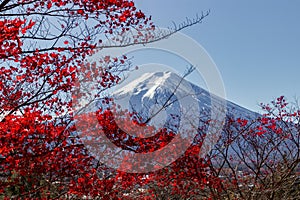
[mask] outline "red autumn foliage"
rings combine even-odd
[[[54,198],[69,194],[82,196],[84,194],[92,196],[103,195],[110,190],[108,186],[112,179],[100,180],[94,169],[94,159],[89,155],[74,135],[75,127],[71,124],[72,118],[65,114],[73,112],[70,92],[76,86],[76,81],[81,73],[92,75],[86,77],[92,79],[96,77],[99,84],[99,90],[104,90],[120,81],[117,71],[112,70],[125,64],[124,58],[120,63],[117,59],[108,61],[114,69],[101,66],[93,66],[92,72],[90,66],[86,64],[85,58],[93,53],[95,49],[104,47],[101,37],[105,35],[112,40],[119,35],[126,34],[132,28],[148,31],[154,28],[149,19],[139,10],[135,6],[134,2],[126,0],[117,1],[105,0],[98,1],[68,0],[34,1],[24,0],[6,1],[0,3],[0,99],[0,165],[1,173],[0,192],[12,197],[49,197]],[[119,46],[126,45],[119,42]],[[95,187],[95,183],[100,187]],[[99,185],[103,185],[102,189]]]
[[[224,129],[226,134],[221,138],[212,155],[205,158],[199,157],[202,141],[201,135],[205,135],[205,131],[201,130],[193,143],[179,159],[162,168],[158,166],[156,171],[141,173],[127,173],[110,167],[93,157],[83,144],[78,136],[72,115],[75,111],[72,104],[78,104],[71,94],[80,98],[86,96],[82,91],[72,91],[80,86],[80,81],[95,81],[100,92],[112,87],[120,81],[119,72],[127,69],[127,57],[113,58],[109,54],[100,59],[100,67],[95,63],[87,63],[85,59],[97,50],[110,46],[103,42],[106,37],[118,46],[125,46],[136,43],[146,43],[152,36],[141,31],[154,31],[151,20],[141,11],[136,8],[133,1],[125,0],[52,0],[45,1],[17,0],[11,1],[3,0],[0,5],[0,178],[0,198],[85,198],[120,199],[166,199],[173,198],[212,199],[248,197],[259,194],[267,188],[268,197],[278,197],[271,189],[278,188],[282,182],[287,183],[286,179],[292,172],[282,171],[282,180],[276,182],[276,172],[285,169],[296,169],[300,157],[292,152],[283,155],[279,147],[287,141],[291,141],[286,146],[292,145],[298,147],[297,139],[291,130],[298,130],[300,111],[288,112],[284,97],[280,97],[270,105],[262,105],[267,114],[251,122],[247,119],[228,119]],[[85,134],[90,137],[99,136],[89,129],[96,127],[100,128],[106,137],[117,146],[140,154],[154,152],[166,146],[175,138],[176,134],[167,129],[156,129],[146,124],[140,124],[131,115],[121,114],[121,118],[128,129],[134,132],[135,125],[139,125],[154,136],[143,138],[134,137],[121,130],[109,109],[102,109],[95,113],[97,119],[94,125],[94,115],[81,114],[80,118],[85,118]],[[235,174],[236,162],[250,168],[244,172],[256,177],[254,182],[247,177]],[[118,38],[127,34],[133,39],[134,43],[121,43]],[[179,138],[171,150],[175,155],[185,138]],[[129,155],[120,164],[126,167],[134,168]],[[230,156],[226,150],[237,147],[241,149]],[[239,187],[240,182],[244,185],[254,184],[253,189]],[[282,159],[272,159],[273,152],[280,154]],[[238,137],[243,138],[249,148],[245,149]],[[260,151],[269,150],[267,157],[263,157]],[[221,178],[228,171],[232,172],[232,176]],[[111,99],[104,99],[104,104],[108,104]],[[273,188],[267,184],[272,179]],[[135,163],[143,163],[138,159]],[[136,34],[130,31],[136,29]],[[267,140],[257,140],[263,137]],[[283,187],[280,193],[288,187]],[[221,160],[221,164],[215,165]]]

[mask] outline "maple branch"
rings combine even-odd
[[[0,11],[3,10],[4,7],[8,4],[10,0],[3,0],[3,1],[0,5]]]

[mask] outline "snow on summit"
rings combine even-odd
[[[211,94],[206,90],[202,88],[191,83],[175,73],[168,71],[160,72],[146,73],[129,83],[125,86],[120,88],[113,93],[114,98],[123,108],[128,107],[132,112],[132,110],[140,112],[143,114],[147,114],[147,110],[156,105],[164,105],[165,101],[169,101],[169,109],[173,110],[177,110],[177,112],[180,112],[180,104],[179,100],[188,96],[190,97],[189,101],[196,100],[199,105],[199,110],[200,112],[204,111],[209,112],[211,109],[212,101],[216,102],[220,102],[224,100],[216,96]],[[258,115],[258,114],[240,106],[233,103],[229,101],[225,101],[227,106],[226,105],[227,114],[234,115],[238,117],[252,118]],[[191,101],[191,105],[193,105]],[[177,105],[177,109],[175,108]]]
[[[171,88],[175,89],[176,86],[180,85],[180,88],[185,89],[190,89],[188,88],[182,88],[183,84],[184,86],[184,81],[186,86],[186,84],[191,85],[185,80],[181,80],[184,79],[175,73],[168,71],[164,72],[162,72],[146,73],[141,76],[115,92],[113,93],[117,96],[126,94],[131,93],[138,93],[138,92],[143,90],[147,90],[147,94],[144,94],[150,97],[154,94],[155,90],[156,89],[160,87]]]

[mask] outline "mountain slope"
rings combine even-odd
[[[129,108],[130,111],[135,111],[142,116],[143,120],[147,120],[146,118],[151,118],[151,114],[157,110],[165,111],[169,114],[181,116],[180,109],[182,106],[180,100],[189,95],[190,96],[189,101],[197,101],[199,114],[204,113],[208,114],[211,110],[212,102],[216,103],[224,101],[226,105],[226,115],[231,115],[236,117],[240,117],[248,119],[252,119],[258,116],[258,114],[229,101],[226,101],[217,96],[211,94],[202,88],[191,83],[174,73],[168,71],[166,72],[147,73],[114,92],[113,96],[116,102],[125,108]],[[194,102],[184,102],[195,106]]]

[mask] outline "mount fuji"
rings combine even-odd
[[[138,113],[141,122],[159,126],[174,127],[179,123],[181,117],[185,111],[193,112],[194,116],[200,115],[199,119],[208,119],[214,106],[223,105],[223,111],[226,116],[238,117],[246,119],[253,119],[260,115],[259,114],[242,107],[232,102],[223,99],[188,81],[175,73],[168,71],[162,72],[146,73],[125,86],[120,88],[113,93],[114,101],[118,104],[132,112]]]

